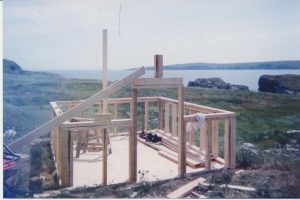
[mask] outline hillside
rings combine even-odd
[[[165,65],[164,68],[166,70],[241,70],[245,69],[252,70],[261,70],[266,69],[264,70],[287,69],[300,69],[300,63],[299,59],[294,61],[273,61],[259,62],[237,63],[204,63],[200,62],[194,63],[187,63],[181,64]],[[153,70],[153,66],[148,66],[150,67],[146,67],[147,70]]]
[[[295,130],[300,130],[300,96],[251,92],[247,91],[232,91],[197,88],[185,88],[185,100],[191,102],[208,106],[229,110],[237,113],[237,165],[239,169],[246,169],[245,173],[241,177],[234,181],[245,183],[259,189],[258,197],[271,197],[275,198],[282,197],[296,197],[295,188],[299,188],[300,175],[298,170],[300,165],[300,131],[292,131]],[[57,100],[70,100],[85,99],[101,89],[101,84],[95,80],[67,79],[60,76],[46,73],[34,72],[20,73],[25,71],[21,67],[11,72],[4,71],[4,103],[3,107],[4,121],[4,131],[14,127],[17,133],[15,137],[11,138],[4,137],[4,142],[7,143],[21,136],[49,120],[51,112],[49,102]],[[159,89],[149,90],[141,89],[138,96],[156,96],[161,95],[176,99],[177,91],[173,89]],[[114,97],[131,97],[131,89],[127,87],[114,94]],[[288,183],[282,179],[281,174],[292,176],[294,182]],[[156,197],[151,195],[148,191],[150,187],[137,197]],[[243,194],[231,194],[234,196],[226,196],[236,198],[243,197]],[[95,197],[103,197],[103,194],[96,191]],[[84,196],[86,194],[83,189],[80,194]],[[159,191],[156,187],[154,191]],[[72,196],[63,196],[66,198]]]

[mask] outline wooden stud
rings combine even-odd
[[[145,130],[148,130],[149,128],[149,124],[148,126],[149,122],[149,102],[146,101],[145,104],[145,108],[144,106],[145,112],[145,117],[144,115],[145,119],[145,126],[144,124]]]
[[[219,147],[219,141],[218,137],[219,133],[219,121],[217,120],[213,120],[212,123],[212,154],[213,158],[217,158],[218,157]]]
[[[173,136],[177,136],[177,127],[178,129],[177,124],[177,104],[172,104],[172,134]]]
[[[158,115],[159,121],[159,129],[162,130],[163,130],[163,102],[162,101],[158,101],[159,113],[158,112],[159,117]]]
[[[61,175],[61,183],[63,187],[69,187],[73,185],[73,144],[71,132],[66,130],[60,129],[60,136],[59,134],[60,142],[60,151],[61,155],[60,157],[61,167],[60,171]]]
[[[195,145],[195,133],[194,124],[192,124],[190,135],[189,139],[190,137],[190,144]],[[192,109],[189,109],[189,114],[192,114]]]
[[[230,168],[235,168],[236,166],[236,117],[231,117],[230,120]]]
[[[117,91],[122,88],[127,84],[128,84],[138,77],[144,74],[145,70],[143,66],[135,71],[120,80],[113,83],[103,90],[93,95],[84,101],[80,103],[76,106],[70,109],[61,115],[51,120],[39,127],[27,134],[10,144],[9,143],[9,148],[10,148],[14,151],[20,150],[20,148],[24,145],[29,144],[34,139],[47,134],[55,127],[72,118],[73,117],[80,115],[81,112],[85,110],[91,106],[96,102],[108,96],[113,94]]]
[[[137,89],[132,89],[132,97],[131,116],[133,125],[130,132],[129,139],[129,182],[136,182],[137,178]]]
[[[207,144],[206,142],[207,138],[206,140],[207,125],[207,120],[205,120],[202,126],[203,127],[201,127],[199,132],[200,136],[199,139],[200,137],[200,148],[202,151],[206,149],[206,144]]]
[[[103,185],[107,185],[107,143],[108,145],[107,139],[108,135],[107,134],[107,129],[103,129],[103,136],[102,134],[103,140],[102,139],[103,145],[103,150],[102,152],[103,156],[102,154],[103,159],[102,164],[102,181]]]
[[[211,154],[212,148],[211,144],[212,130],[212,120],[207,120],[207,124],[206,135],[205,140],[206,138],[205,153],[206,151],[205,156],[205,168],[207,169],[211,169]]]
[[[118,105],[116,102],[114,105],[114,119],[117,119],[118,117]],[[115,135],[117,135],[118,134],[117,129],[116,127],[114,130],[115,131]]]
[[[164,130],[167,132],[171,132],[169,130],[169,125],[170,127],[169,122],[169,114],[170,112],[169,107],[170,107],[169,103],[165,103],[165,126]]]
[[[178,138],[178,175],[183,178],[186,172],[186,142],[185,131],[184,112],[184,87],[182,86],[180,87],[178,87],[178,103],[178,133],[179,137]]]
[[[108,85],[108,80],[107,63],[107,51],[108,53],[107,48],[107,29],[103,29],[103,70],[102,77],[103,75],[102,79],[103,87],[102,89],[105,89]],[[107,101],[105,97],[103,100],[103,113],[106,113],[107,111]]]
[[[227,117],[224,121],[224,153],[225,167],[228,168],[230,167],[230,155],[229,151],[230,149],[229,144],[230,146],[229,142],[230,126],[230,121]]]

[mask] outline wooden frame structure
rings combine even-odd
[[[144,118],[144,128],[147,130],[154,129],[149,124],[150,109],[156,106],[159,120],[157,130],[166,138],[176,145],[178,169],[178,176],[184,177],[186,173],[187,154],[190,153],[188,149],[192,149],[204,158],[205,168],[209,171],[212,167],[212,160],[219,162],[226,168],[235,168],[235,156],[236,124],[235,113],[220,109],[184,102],[184,87],[182,78],[162,78],[162,71],[156,78],[138,78],[146,72],[143,66],[122,79],[113,83],[94,95],[85,100],[77,101],[61,101],[51,102],[53,113],[53,119],[8,146],[13,150],[17,150],[23,145],[29,144],[33,139],[51,132],[51,144],[60,184],[64,187],[68,187],[73,185],[73,146],[74,134],[80,131],[99,130],[102,138],[102,149],[103,159],[102,168],[103,172],[102,181],[105,186],[107,183],[107,141],[110,136],[129,135],[129,182],[137,182],[137,141],[138,125],[137,114],[138,103],[144,104],[145,111]],[[155,97],[138,97],[138,89],[143,88],[177,88],[178,100],[159,96]],[[113,112],[114,119],[106,121],[99,120],[94,116],[90,117],[86,115],[85,111],[92,107],[96,108],[99,113],[103,112],[102,106],[105,104],[109,109],[109,105],[113,107]],[[132,90],[132,98],[120,98],[110,99],[107,97],[131,82]],[[198,133],[193,127],[190,133],[185,132],[187,123],[193,124],[197,123],[197,116],[200,112],[205,118],[205,122]],[[125,104],[130,105],[130,118],[120,118],[119,113],[119,109]],[[224,154],[223,159],[220,154],[219,143],[219,136],[221,131],[223,132],[224,144]],[[125,133],[118,133],[119,128],[129,130]],[[162,70],[162,60],[157,62],[160,66],[155,68]],[[81,117],[81,120],[71,121],[75,117]],[[162,56],[154,56],[158,59],[162,59]],[[170,111],[172,111],[172,115],[170,118]]]
[[[86,130],[98,128],[106,128],[108,134],[112,137],[122,135],[128,135],[130,144],[129,154],[130,158],[129,166],[129,181],[135,182],[137,172],[136,163],[136,145],[137,141],[135,136],[139,130],[136,123],[136,117],[130,118],[125,118],[119,115],[121,106],[130,105],[130,111],[135,112],[133,101],[140,104],[144,104],[145,110],[145,122],[144,126],[147,131],[151,129],[149,118],[149,109],[155,109],[159,111],[158,115],[163,117],[158,120],[162,123],[162,128],[157,127],[164,136],[175,142],[179,142],[178,131],[178,118],[172,114],[172,117],[166,117],[167,113],[167,109],[172,110],[176,110],[179,105],[179,100],[172,99],[164,97],[137,97],[137,89],[133,89],[134,98],[121,98],[107,99],[108,107],[113,108],[115,119],[112,119],[110,123],[102,123],[91,118],[80,122],[74,122],[66,121],[57,128],[53,129],[51,136],[51,141],[57,167],[59,177],[63,186],[67,187],[72,185],[71,179],[72,167],[71,161],[65,164],[66,160],[61,158],[62,154],[71,155],[72,149],[70,145],[68,151],[61,152],[61,146],[64,139],[59,139],[67,130],[69,134],[75,133],[80,130]],[[183,102],[183,108],[186,112],[183,117],[184,127],[189,123],[197,123],[196,117],[197,113],[202,113],[205,117],[205,125],[199,129],[201,131],[193,130],[190,134],[183,132],[184,138],[188,138],[185,142],[186,146],[194,149],[205,158],[205,168],[208,170],[212,169],[211,162],[211,158],[224,165],[224,168],[235,168],[235,113],[219,109],[209,107],[187,102]],[[64,109],[66,110],[78,104],[83,101],[58,101],[51,103],[55,115],[61,115]],[[182,163],[178,163],[178,175],[182,177],[185,173],[185,167]],[[219,136],[224,138],[223,147],[223,157],[220,148]],[[129,132],[115,132],[115,128],[127,128]],[[107,163],[103,161],[103,174],[107,174]],[[103,102],[99,101],[93,105],[97,108]],[[186,157],[181,156],[178,160],[183,159],[185,162]],[[171,125],[168,132],[166,124]],[[178,150],[178,156],[183,154]],[[102,184],[106,184],[105,179]],[[136,101],[134,100],[136,95]],[[186,148],[183,148],[185,152]],[[69,138],[74,139],[74,137]],[[101,152],[105,153],[106,151]]]

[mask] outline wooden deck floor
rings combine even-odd
[[[167,179],[176,177],[178,172],[177,173],[178,166],[173,162],[159,155],[157,151],[139,142],[138,141],[137,158],[138,177],[137,175],[138,182],[145,181],[151,181]],[[74,157],[74,161],[73,165],[74,169],[73,180],[73,186],[79,186],[88,185],[101,184],[102,176],[102,152],[87,152],[84,154],[80,154],[79,158]],[[124,182],[128,180],[129,167],[128,166],[128,136],[120,136],[116,137],[111,137],[112,153],[108,155],[108,184],[112,184]],[[191,172],[195,172],[204,170],[204,168],[193,169],[187,166],[187,173]],[[222,167],[222,165],[212,162],[212,168],[218,168]],[[76,154],[74,151],[74,155]]]

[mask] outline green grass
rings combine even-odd
[[[185,101],[218,108],[236,112],[237,116],[237,135],[239,141],[249,141],[256,142],[259,135],[274,131],[284,131],[294,129],[300,129],[300,96],[251,92],[241,91],[226,91],[195,88],[185,88]],[[21,136],[50,119],[50,107],[49,102],[59,100],[75,100],[84,99],[99,91],[102,85],[95,80],[66,79],[59,77],[55,77],[39,75],[32,76],[22,75],[4,74],[4,130],[15,127],[17,131],[17,137]],[[163,96],[173,98],[177,98],[177,90],[173,89],[143,89],[138,92],[139,96]],[[111,96],[114,97],[131,97],[131,91],[128,86]],[[126,111],[129,111],[129,107],[120,108],[120,113],[125,116]],[[156,109],[149,112],[156,112]]]

